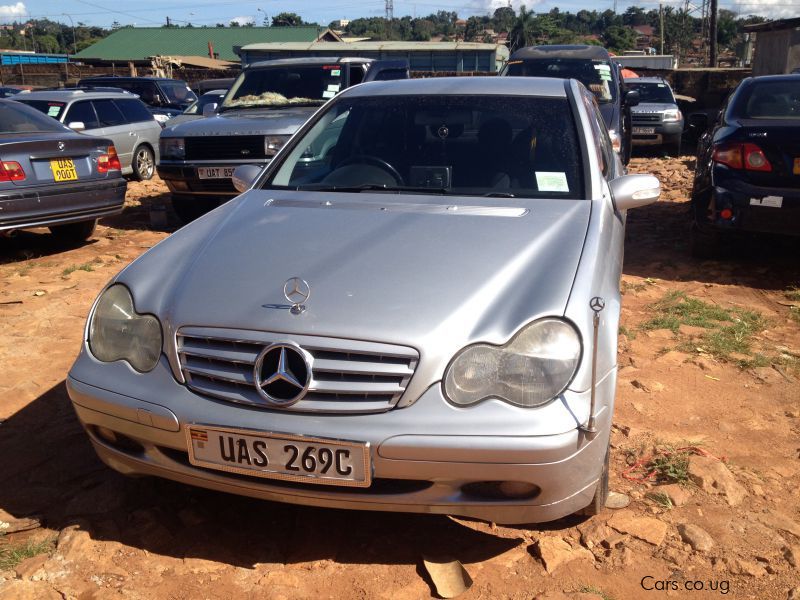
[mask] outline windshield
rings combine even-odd
[[[226,93],[222,92],[220,93],[208,93],[204,94],[195,102],[184,111],[184,114],[202,114],[203,108],[208,104],[215,103],[219,103]]]
[[[349,192],[367,190],[374,191],[512,197],[580,198],[583,194],[581,152],[571,109],[566,99],[512,96],[437,96],[359,97],[336,102],[292,148],[267,182],[265,187]]]
[[[526,76],[576,79],[585,85],[588,89],[594,93],[600,103],[616,101],[617,91],[612,78],[612,67],[608,61],[600,60],[554,58],[508,62],[505,74],[511,76]]]
[[[53,119],[40,113],[35,109],[13,101],[4,101],[0,103],[0,133],[26,133],[59,132],[70,131]]]
[[[322,105],[342,88],[343,80],[342,65],[326,65],[303,66],[297,65],[254,69],[244,72],[234,84],[222,104],[223,109],[255,106]]]
[[[744,118],[761,119],[800,119],[800,80],[784,80],[782,81],[756,82],[737,99],[736,104],[733,108],[733,114]]]
[[[182,105],[187,105],[197,100],[197,96],[187,87],[186,83],[177,81],[162,81],[158,84],[166,96],[166,100],[169,104]]]
[[[626,84],[630,90],[634,90],[638,92],[640,97],[640,103],[649,103],[676,104],[671,90],[667,84],[663,83],[651,83],[626,80]]]

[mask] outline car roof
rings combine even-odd
[[[295,57],[254,62],[247,66],[246,69],[280,66],[305,65],[322,65],[334,63],[343,64],[357,62],[374,62],[373,58],[349,57]]]
[[[780,81],[796,81],[800,80],[800,74],[779,74],[777,75],[767,75],[747,78],[744,81],[750,84],[757,84],[761,82]]]
[[[625,83],[638,83],[661,84],[665,84],[669,85],[667,81],[661,77],[632,77],[628,78],[624,78]]]
[[[509,60],[541,59],[556,58],[565,58],[603,60],[610,60],[611,57],[606,49],[602,47],[593,45],[544,45],[542,46],[532,46],[522,48],[516,51],[510,56]]]
[[[482,95],[492,96],[525,95],[563,98],[567,97],[566,87],[569,80],[537,77],[510,77],[439,77],[371,82],[350,88],[344,92],[348,97],[359,96],[392,95]]]
[[[37,100],[69,102],[77,100],[110,99],[138,99],[137,95],[126,92],[103,92],[79,90],[52,90],[48,91],[36,91],[30,92],[18,97],[20,101],[28,98]]]

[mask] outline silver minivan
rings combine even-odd
[[[108,138],[112,140],[117,151],[124,175],[130,175],[139,180],[147,180],[153,177],[158,159],[160,126],[146,106],[136,95],[126,92],[96,91],[76,89],[32,92],[17,95],[14,100],[27,104],[56,119],[74,130],[88,135]]]

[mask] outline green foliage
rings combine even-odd
[[[613,51],[621,53],[622,51],[634,48],[636,41],[636,33],[628,27],[614,25],[610,27],[603,33],[602,38],[605,43],[606,47]]]
[[[54,539],[46,539],[41,541],[28,541],[20,544],[0,546],[0,571],[11,570],[24,560],[40,554],[52,552],[54,545]]]
[[[305,22],[300,15],[292,12],[282,12],[272,17],[272,26],[298,26],[311,24]]]

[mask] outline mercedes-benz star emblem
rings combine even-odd
[[[57,145],[57,147],[59,151],[63,151],[65,148],[65,144],[63,143],[65,142],[59,141]]]
[[[273,405],[282,406],[289,406],[301,399],[307,392],[311,379],[311,367],[309,358],[300,347],[290,342],[278,342],[266,347],[259,355],[256,361],[253,372],[256,389],[260,396]]]
[[[442,139],[446,139],[449,135],[449,128],[445,125],[443,125],[438,128],[437,132],[438,136]]]
[[[306,308],[305,303],[310,298],[311,292],[310,285],[304,280],[298,277],[292,277],[285,282],[283,289],[284,295],[288,302],[292,303],[291,312],[294,314],[301,314]]]
[[[593,297],[590,301],[589,305],[591,309],[596,313],[598,313],[603,310],[605,306],[605,302],[603,298],[599,297]]]

